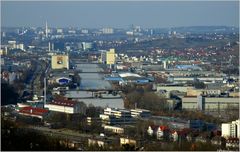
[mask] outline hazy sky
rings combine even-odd
[[[215,1],[209,2],[205,1],[193,2],[188,1],[182,2],[166,2],[162,1],[154,2],[106,2],[78,2],[74,1],[70,2],[65,1],[57,2],[49,2],[45,1],[39,2],[7,2],[1,2],[1,22],[2,26],[25,26],[44,27],[46,19],[50,27],[87,27],[91,28],[98,27],[128,27],[132,24],[147,28],[150,27],[165,27],[188,26],[215,25],[239,26],[239,1],[231,2],[223,1]]]

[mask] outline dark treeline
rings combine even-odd
[[[35,131],[25,129],[18,126],[17,124],[1,119],[1,139],[2,137],[1,146],[1,150],[14,151],[25,151],[44,150],[73,150],[75,149],[70,149],[60,144],[60,139],[55,138],[48,136],[47,137],[44,135]]]
[[[1,105],[14,104],[16,104],[18,100],[19,97],[18,93],[16,93],[15,89],[11,86],[5,83],[1,83]]]

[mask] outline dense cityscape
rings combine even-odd
[[[44,150],[114,151],[196,151],[239,150],[240,127],[239,110],[239,27],[229,26],[194,26],[163,28],[145,28],[140,25],[131,25],[127,28],[104,27],[100,28],[91,28],[69,27],[61,28],[51,26],[51,21],[46,21],[37,27],[1,27],[1,142],[1,150],[25,151]]]

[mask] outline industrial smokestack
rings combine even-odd
[[[46,76],[44,79],[44,106],[46,103]]]
[[[45,32],[47,38],[48,36],[48,29],[47,20],[46,22],[46,26],[45,29],[46,27]]]

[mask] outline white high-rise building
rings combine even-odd
[[[86,34],[88,34],[89,31],[87,29],[83,29],[82,28],[81,33]]]
[[[51,49],[51,43],[49,41],[48,46],[48,50],[50,53]]]
[[[8,44],[9,48],[14,49],[15,49],[17,44],[16,45],[16,41],[8,41]]]
[[[232,137],[235,138],[240,138],[240,119],[238,119],[238,120],[230,122],[231,123],[222,123],[222,136],[226,138]]]
[[[163,61],[163,68],[166,69],[167,69],[167,61]]]
[[[102,31],[103,34],[113,34],[114,32],[113,28],[103,28]]]
[[[134,28],[134,32],[141,32],[141,27],[139,26],[135,26]]]
[[[4,32],[2,32],[2,37],[6,37],[6,33]]]
[[[90,42],[82,42],[82,47],[84,51],[90,49],[94,48],[93,47],[93,44]]]
[[[111,49],[108,51],[102,51],[101,54],[101,62],[105,64],[111,65],[115,64],[115,49]]]
[[[24,44],[19,44],[15,47],[18,49],[24,50]]]
[[[61,28],[57,29],[57,33],[60,34],[64,33],[63,32],[63,29],[59,29]]]

